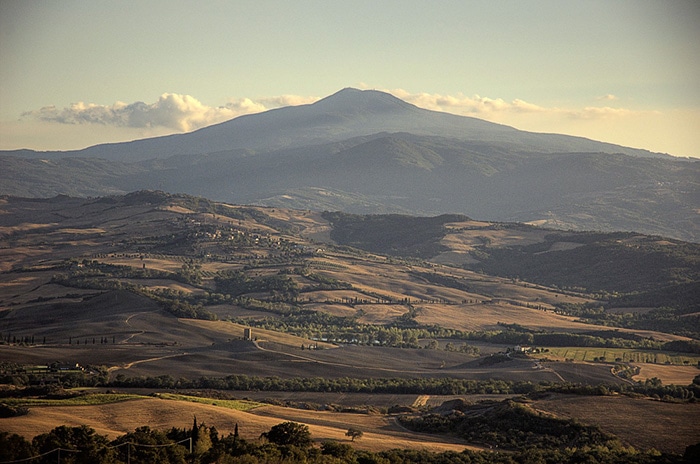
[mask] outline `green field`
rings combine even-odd
[[[257,402],[245,400],[232,400],[209,398],[185,395],[166,393],[160,393],[155,396],[162,399],[193,402],[196,403],[213,405],[235,410],[244,411],[250,410],[264,405]]]
[[[93,406],[147,398],[146,396],[133,394],[105,393],[96,393],[65,398],[48,399],[42,398],[11,398],[3,399],[3,403],[13,407],[22,406]],[[244,411],[251,410],[264,404],[246,400],[230,400],[198,397],[178,394],[161,393],[156,395],[159,398],[168,400],[183,401],[213,405],[235,410]]]
[[[72,397],[51,399],[39,398],[6,398],[1,401],[10,406],[90,406],[114,403],[131,400],[144,399],[144,395],[105,393],[98,393],[94,394],[83,395]]]
[[[697,366],[700,359],[700,355],[696,355],[685,353],[667,352],[651,350],[646,350],[615,348],[575,347],[549,347],[545,356],[565,360],[567,359],[582,362],[592,362],[596,361],[615,362],[648,363],[678,365],[686,365]]]

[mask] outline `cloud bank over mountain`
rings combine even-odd
[[[155,103],[136,102],[129,104],[119,101],[111,105],[103,105],[92,103],[79,102],[61,109],[54,106],[48,106],[23,113],[23,117],[42,121],[73,125],[80,124],[96,124],[119,127],[148,128],[160,126],[182,132],[186,132],[228,120],[241,115],[261,112],[272,108],[309,103],[318,98],[287,95],[261,98],[254,101],[249,98],[230,99],[225,105],[215,107],[206,105],[193,96],[171,93],[163,93]]]
[[[23,113],[23,117],[44,121],[66,124],[97,124],[121,127],[147,128],[160,126],[182,132],[186,132],[228,120],[241,115],[257,113],[280,107],[314,103],[319,97],[287,95],[253,98],[232,98],[222,106],[208,106],[193,96],[173,93],[164,93],[153,103],[136,102],[128,104],[119,101],[111,105],[79,102],[64,108],[49,106]],[[423,108],[459,114],[486,117],[502,113],[524,114],[529,113],[549,114],[576,119],[595,119],[632,116],[641,112],[606,106],[598,107],[591,106],[578,109],[570,109],[542,106],[519,99],[508,101],[501,98],[493,98],[476,95],[470,97],[462,94],[450,95],[423,93],[411,93],[401,88],[387,91],[403,100]],[[607,95],[598,99],[609,101],[617,99],[614,95]]]
[[[447,95],[424,93],[410,93],[400,88],[388,91],[399,98],[423,108],[478,117],[486,117],[501,113],[535,113],[555,115],[573,119],[598,119],[602,118],[636,116],[648,113],[658,114],[658,112],[637,111],[625,108],[618,108],[607,106],[588,106],[581,108],[570,108],[548,107],[542,106],[519,99],[508,101],[501,98],[492,98],[475,95],[470,97],[460,93],[456,95]],[[619,100],[616,96],[609,94],[602,97],[597,97],[596,100],[607,101]]]
[[[79,139],[81,146],[59,145],[58,149],[74,149],[107,142],[117,142],[191,131],[245,115],[282,107],[311,104],[321,97],[288,94],[252,97],[230,97],[217,106],[204,103],[194,96],[175,93],[164,93],[151,104],[140,101],[132,103],[117,102],[110,105],[79,102],[66,107],[48,106],[23,113],[21,120],[0,127],[0,139],[7,141],[16,140],[3,148],[38,147],[42,149],[57,149],[40,142],[58,134],[67,139]],[[422,108],[479,118],[533,132],[569,134],[631,146],[682,155],[688,150],[672,151],[656,144],[656,135],[663,131],[665,139],[683,141],[682,135],[694,129],[699,119],[694,111],[672,113],[627,107],[630,99],[613,94],[591,95],[589,104],[580,107],[544,105],[521,99],[494,98],[476,95],[411,92],[400,88],[383,91]],[[654,129],[640,135],[636,128],[641,125]],[[370,88],[368,84],[360,84],[360,88]],[[696,156],[692,150],[689,156]]]

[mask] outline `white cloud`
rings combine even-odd
[[[568,115],[573,118],[588,119],[606,119],[616,117],[620,117],[633,116],[640,113],[632,110],[622,108],[602,107],[586,107],[582,109],[574,111],[569,111]]]
[[[79,102],[72,104],[68,107],[60,109],[54,106],[49,106],[36,110],[24,113],[23,116],[44,121],[56,122],[64,124],[97,124],[122,127],[147,128],[160,126],[181,131],[187,131],[235,117],[237,112],[235,107],[211,107],[203,104],[193,96],[168,93],[164,93],[156,102],[148,104],[143,102],[137,102],[129,104],[119,101],[111,105],[100,105],[92,103]]]
[[[504,120],[510,116],[521,114],[534,114],[555,116],[560,118],[581,119],[607,119],[615,117],[619,118],[643,115],[651,112],[619,108],[614,108],[609,106],[576,108],[546,107],[519,99],[509,101],[499,98],[492,98],[475,95],[470,97],[460,93],[453,95],[418,93],[411,93],[402,89],[386,90],[399,98],[423,108],[483,118],[493,120]],[[616,96],[609,94],[597,99],[609,101],[617,100]]]
[[[484,97],[477,95],[470,97],[460,93],[453,95],[432,94],[424,93],[411,93],[401,89],[389,90],[393,95],[417,106],[424,108],[461,114],[479,115],[487,113],[510,112],[518,113],[537,112],[547,111],[547,109],[532,103],[518,99],[508,102],[500,98],[495,98]]]
[[[54,106],[47,106],[40,109],[23,113],[23,117],[44,121],[71,125],[92,124],[121,127],[144,128],[163,127],[185,132],[228,120],[240,115],[260,112],[276,107],[303,104],[315,101],[318,98],[289,95],[262,98],[255,101],[249,98],[231,99],[224,105],[216,107],[205,105],[193,96],[170,93],[164,93],[155,103],[136,102],[129,104],[119,101],[111,105],[100,105],[92,103],[78,102],[61,109]]]
[[[230,99],[228,103],[223,107],[234,112],[238,115],[254,113],[265,111],[267,109],[268,109],[265,105],[258,102],[255,102],[248,98],[241,98],[237,99]]]
[[[111,105],[100,105],[92,103],[78,102],[64,108],[50,106],[24,113],[24,118],[73,125],[97,124],[112,127],[147,129],[165,128],[174,131],[185,132],[228,120],[241,115],[261,112],[273,108],[313,103],[318,97],[291,95],[285,95],[255,98],[231,98],[224,105],[213,107],[204,104],[192,96],[170,93],[165,93],[154,103],[137,102],[128,104],[119,101]],[[622,108],[614,108],[609,106],[576,108],[546,107],[520,99],[509,101],[499,98],[484,97],[479,95],[469,96],[459,93],[453,95],[422,93],[411,93],[401,88],[386,91],[410,103],[423,108],[476,117],[507,124],[522,123],[522,118],[555,118],[561,120],[604,120],[628,118],[646,113]],[[609,101],[616,99],[613,95],[607,95],[598,99]]]
[[[307,104],[310,104],[320,99],[320,97],[303,96],[293,95],[281,95],[283,96],[264,97],[257,100],[267,108],[271,108],[289,106],[295,106]]]
[[[277,107],[312,103],[319,98],[293,95],[230,99],[220,106],[208,106],[188,95],[164,94],[154,103],[130,103],[117,102],[112,105],[99,105],[80,102],[65,108],[50,106],[25,113],[22,120],[0,121],[0,149],[34,148],[39,150],[78,149],[93,144],[131,140],[159,136],[194,129],[245,114],[258,112]],[[697,128],[700,121],[700,113],[696,109],[684,111],[641,111],[610,106],[615,99],[609,97],[596,99],[604,106],[566,107],[543,106],[520,99],[510,101],[476,95],[413,93],[400,90],[384,90],[420,107],[480,118],[530,131],[568,134],[679,155],[699,157]],[[371,88],[363,84],[361,88]]]

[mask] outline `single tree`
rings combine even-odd
[[[261,437],[265,438],[271,442],[280,445],[292,445],[301,448],[309,447],[312,443],[311,436],[308,426],[289,421],[274,426],[267,432],[261,434]]]
[[[345,435],[352,438],[351,439],[354,443],[355,438],[360,438],[363,436],[363,432],[361,430],[353,428],[349,428]]]
[[[0,432],[0,462],[15,461],[25,461],[29,462],[29,458],[35,453],[31,443],[19,435],[6,432]]]
[[[326,441],[321,444],[321,455],[329,455],[344,461],[345,462],[353,462],[352,458],[354,454],[354,450],[349,444],[345,443],[339,443],[335,441]]]
[[[59,459],[59,462],[69,462],[75,464],[88,464],[100,462],[114,462],[115,449],[106,447],[109,443],[107,437],[97,434],[95,430],[83,425],[78,427],[59,426],[47,433],[36,436],[32,442],[34,449],[40,454],[51,453],[55,450],[57,454],[53,454],[47,459],[54,460]],[[63,451],[63,455],[58,454],[58,447]]]
[[[196,416],[194,416],[193,421],[193,425],[191,431],[191,437],[193,444],[194,445],[197,441],[199,437],[199,428],[197,422]]]
[[[155,430],[151,430],[149,426],[143,426],[116,439],[111,445],[116,445],[119,462],[124,462],[158,464],[186,464],[186,453],[187,449],[185,446],[176,444],[167,436],[165,432]],[[101,462],[94,459],[91,463]]]

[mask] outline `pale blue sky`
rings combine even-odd
[[[157,0],[125,1],[59,1],[0,0],[0,148],[66,149],[193,129],[241,114],[281,105],[309,102],[348,86],[386,90],[417,105],[501,122],[526,130],[566,133],[679,155],[700,157],[700,5],[698,1],[348,1],[189,1]],[[136,118],[131,103],[145,102]]]

